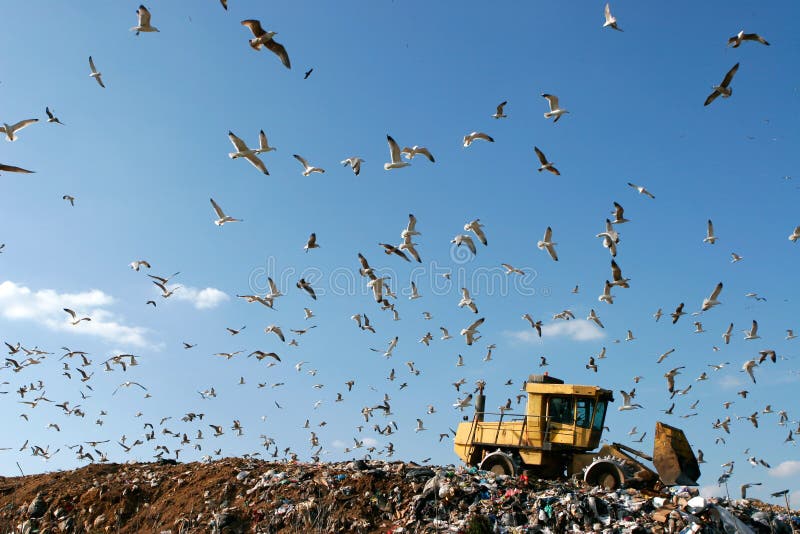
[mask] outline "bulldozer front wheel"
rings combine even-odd
[[[626,480],[625,467],[620,461],[614,458],[598,458],[585,469],[583,479],[588,484],[601,487],[609,491],[622,487]]]

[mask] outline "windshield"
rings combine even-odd
[[[597,404],[594,416],[593,430],[602,431],[604,420],[605,415],[606,411],[607,401],[603,400],[597,402]]]

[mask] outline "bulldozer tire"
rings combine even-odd
[[[515,476],[517,464],[511,454],[499,450],[489,454],[484,458],[479,467],[481,470],[490,471],[498,475]]]
[[[609,491],[621,488],[625,483],[627,478],[624,463],[616,458],[597,458],[585,469],[583,479],[587,484],[601,487]]]

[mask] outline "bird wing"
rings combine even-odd
[[[401,153],[399,145],[396,142],[390,135],[387,135],[387,140],[389,145],[390,151],[390,156],[393,163],[398,163],[401,159]]]
[[[413,233],[415,230],[416,222],[417,222],[416,218],[413,214],[409,214],[409,221],[407,225],[406,229],[408,233]]]
[[[490,136],[482,132],[479,132],[472,135],[473,139],[481,139],[485,140],[489,142],[494,142],[494,139]]]
[[[707,97],[707,98],[704,103],[704,106],[707,106],[715,100],[720,94],[716,89]]]
[[[150,25],[151,15],[149,11],[144,5],[140,5],[138,9],[137,8],[138,22],[139,26],[145,27]]]
[[[726,74],[721,84],[722,87],[728,87],[739,67],[739,63],[736,63]]]
[[[497,115],[502,115],[504,106],[507,104],[507,101],[504,101],[498,105],[496,109]]]
[[[25,173],[33,173],[34,171],[27,170],[20,167],[10,165],[0,164],[0,171],[14,172]]]
[[[549,103],[549,106],[551,111],[555,110],[559,108],[559,104],[558,97],[554,95],[546,94],[542,94],[541,96],[547,99]]]
[[[742,36],[742,40],[746,40],[757,41],[765,45],[769,46],[769,44],[764,38],[757,34],[743,34]]]
[[[417,148],[416,152],[425,156],[429,161],[434,162],[435,162],[435,158],[434,157],[426,147],[419,147],[421,148]]]
[[[472,230],[476,235],[482,244],[487,245],[488,243],[485,234],[479,225],[474,225],[472,229]]]
[[[49,107],[46,107],[46,113],[49,119],[53,119],[54,117],[53,113],[49,110]]]
[[[619,203],[615,202],[613,203],[615,208],[614,215],[617,220],[623,218],[624,213],[624,209]]]
[[[307,169],[309,168],[309,165],[307,161],[302,156],[295,154],[292,156],[296,159]]]
[[[291,65],[289,57],[287,52],[284,46],[278,43],[272,39],[263,44],[264,46],[278,56],[285,67],[290,69]]]
[[[547,242],[551,242],[550,241],[552,237],[552,231],[551,227],[548,226],[545,232],[544,236],[543,241]]]
[[[614,280],[620,280],[622,279],[621,270],[616,262],[612,258],[611,265],[612,271],[612,275]]]
[[[534,150],[538,158],[542,165],[546,165],[548,162],[545,156],[541,150],[534,146]]]
[[[225,218],[225,214],[224,213],[218,204],[211,197],[210,201],[214,210],[219,218],[221,219]]]
[[[758,328],[758,324],[756,320],[753,320],[752,325],[751,331],[750,332],[751,336],[755,336],[757,333]]]
[[[89,64],[91,72],[95,74],[97,73],[97,70],[93,61],[92,56],[89,56]]]
[[[612,16],[610,10],[610,4],[606,3],[604,11],[604,14],[606,22],[607,23],[611,22],[612,18]]]
[[[714,233],[714,229],[712,221],[709,219],[707,222],[707,236],[709,237],[713,236]]]
[[[76,313],[72,310],[68,308],[63,308],[63,311],[67,312],[68,314],[72,316],[73,319],[76,319]]]
[[[720,294],[722,289],[723,289],[723,283],[721,282],[717,284],[717,285],[713,291],[709,298],[709,300],[716,300]]]
[[[267,138],[263,130],[260,130],[259,135],[259,148],[263,150],[265,150],[269,147]]]
[[[11,130],[14,131],[20,130],[36,122],[40,119],[28,119],[20,121],[11,126]]]
[[[259,20],[252,19],[242,20],[241,23],[242,25],[248,27],[253,34],[256,38],[260,37],[266,33],[263,29]]]
[[[545,247],[551,257],[554,261],[558,261],[558,257],[555,249],[553,245],[551,244],[550,244]]]
[[[265,165],[261,159],[257,155],[253,154],[249,154],[244,158],[264,174],[269,176],[269,173]]]
[[[467,330],[469,331],[473,331],[485,321],[485,318],[480,318],[468,326]]]
[[[249,149],[245,142],[240,138],[234,134],[230,130],[228,136],[233,145],[238,152],[243,152],[249,150]]]

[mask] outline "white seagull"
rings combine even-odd
[[[798,239],[800,239],[800,226],[797,226],[791,234],[789,235],[788,239],[793,242],[797,242]]]
[[[241,219],[236,219],[225,214],[219,205],[211,197],[210,201],[214,210],[219,218],[213,223],[221,227],[226,223],[231,222],[241,222]]]
[[[460,331],[460,335],[465,336],[466,344],[471,345],[477,339],[476,335],[478,332],[477,328],[484,322],[485,318],[481,318],[479,319]]]
[[[288,54],[284,46],[276,42],[273,38],[278,32],[266,31],[262,28],[260,21],[253,19],[248,19],[241,22],[242,25],[248,27],[254,36],[254,38],[249,40],[249,44],[253,49],[258,51],[263,46],[278,56],[285,67],[291,69],[291,64]]]
[[[143,5],[140,5],[136,12],[138,17],[138,24],[130,29],[130,31],[135,31],[137,36],[142,32],[159,32],[159,30],[150,24],[151,15],[147,8]]]
[[[5,123],[0,128],[0,132],[4,133],[7,137],[7,141],[12,142],[17,139],[16,132],[34,123],[38,122],[39,119],[28,119],[20,121],[12,125]]]
[[[105,88],[101,77],[102,73],[97,70],[93,61],[92,56],[89,56],[89,64],[91,72],[90,77],[94,78],[101,87]]]
[[[462,297],[458,304],[458,308],[465,307],[469,307],[474,313],[478,313],[477,305],[471,297],[469,292],[467,288],[462,288]]]
[[[651,199],[655,199],[655,196],[650,192],[643,186],[639,186],[628,181],[627,185],[632,188],[638,191],[639,193],[640,194],[645,195],[651,198]]]
[[[359,176],[361,164],[365,161],[359,157],[350,157],[341,161],[341,164],[345,166],[349,166],[352,168],[354,175]]]
[[[745,34],[743,29],[735,35],[729,38],[727,45],[736,48],[740,46],[744,41],[752,41],[759,42],[764,45],[769,46],[769,44],[764,38],[759,35],[754,33],[750,34]]]
[[[542,94],[541,96],[548,100],[550,111],[543,114],[546,120],[555,116],[554,123],[558,122],[558,121],[563,114],[570,113],[565,109],[561,109],[559,106],[559,101],[557,96],[548,94]]]
[[[492,115],[493,118],[498,119],[503,118],[507,118],[507,115],[504,114],[504,107],[507,103],[507,101],[503,101],[502,103],[498,104],[495,114]]]
[[[484,225],[480,223],[480,219],[476,219],[471,221],[464,225],[464,231],[472,231],[483,245],[485,246],[489,245],[487,239],[482,229]]]
[[[742,330],[745,334],[745,340],[752,340],[761,338],[757,335],[758,328],[758,324],[756,320],[752,320],[752,325],[750,330]]]
[[[715,100],[719,96],[726,98],[730,97],[732,93],[732,89],[728,87],[739,67],[739,63],[736,63],[726,74],[720,85],[713,86],[713,91],[709,95],[705,101],[704,106],[707,106]]]
[[[480,132],[473,132],[463,137],[463,147],[469,147],[474,140],[481,139],[490,142],[494,142],[494,139],[490,136],[484,133]]]
[[[618,27],[617,23],[617,19],[611,13],[610,8],[610,4],[606,3],[604,11],[605,21],[603,27],[610,27],[614,29],[620,31],[624,31]]]
[[[538,241],[537,246],[539,249],[544,250],[546,249],[549,254],[554,261],[558,261],[558,257],[554,246],[558,243],[552,241],[552,229],[548,226],[545,232],[542,240]]]
[[[631,403],[631,395],[621,389],[620,391],[623,397],[623,405],[617,408],[619,411],[623,411],[632,410],[639,408],[643,408],[643,406],[637,403]]]
[[[417,155],[422,155],[426,157],[430,162],[434,163],[435,161],[434,157],[427,148],[416,145],[412,147],[404,147],[400,152],[405,155],[406,159],[411,160]]]
[[[709,219],[707,222],[707,234],[703,241],[705,243],[715,244],[717,238],[714,234],[714,229],[712,221]]]
[[[702,306],[702,311],[706,311],[719,304],[718,298],[723,288],[723,283],[719,282],[716,286],[712,293],[708,298],[704,299]]]
[[[407,161],[403,161],[400,148],[396,141],[389,135],[387,133],[387,141],[389,146],[391,162],[384,163],[384,169],[387,170],[396,169],[412,165]]]
[[[546,170],[556,175],[561,175],[557,168],[555,168],[553,162],[548,161],[546,157],[542,151],[535,146],[534,150],[541,165],[537,170],[540,172]]]
[[[316,172],[317,173],[323,173],[326,171],[322,168],[311,166],[301,155],[294,154],[293,157],[299,161],[304,167],[303,176],[308,176],[312,173]]]
[[[263,153],[276,150],[269,146],[265,133],[262,129],[259,134],[259,148],[254,149],[250,149],[242,139],[238,137],[230,131],[228,133],[229,138],[237,151],[228,154],[231,159],[244,158],[252,164],[256,168],[266,175],[270,175],[261,159],[257,157],[257,154]]]

